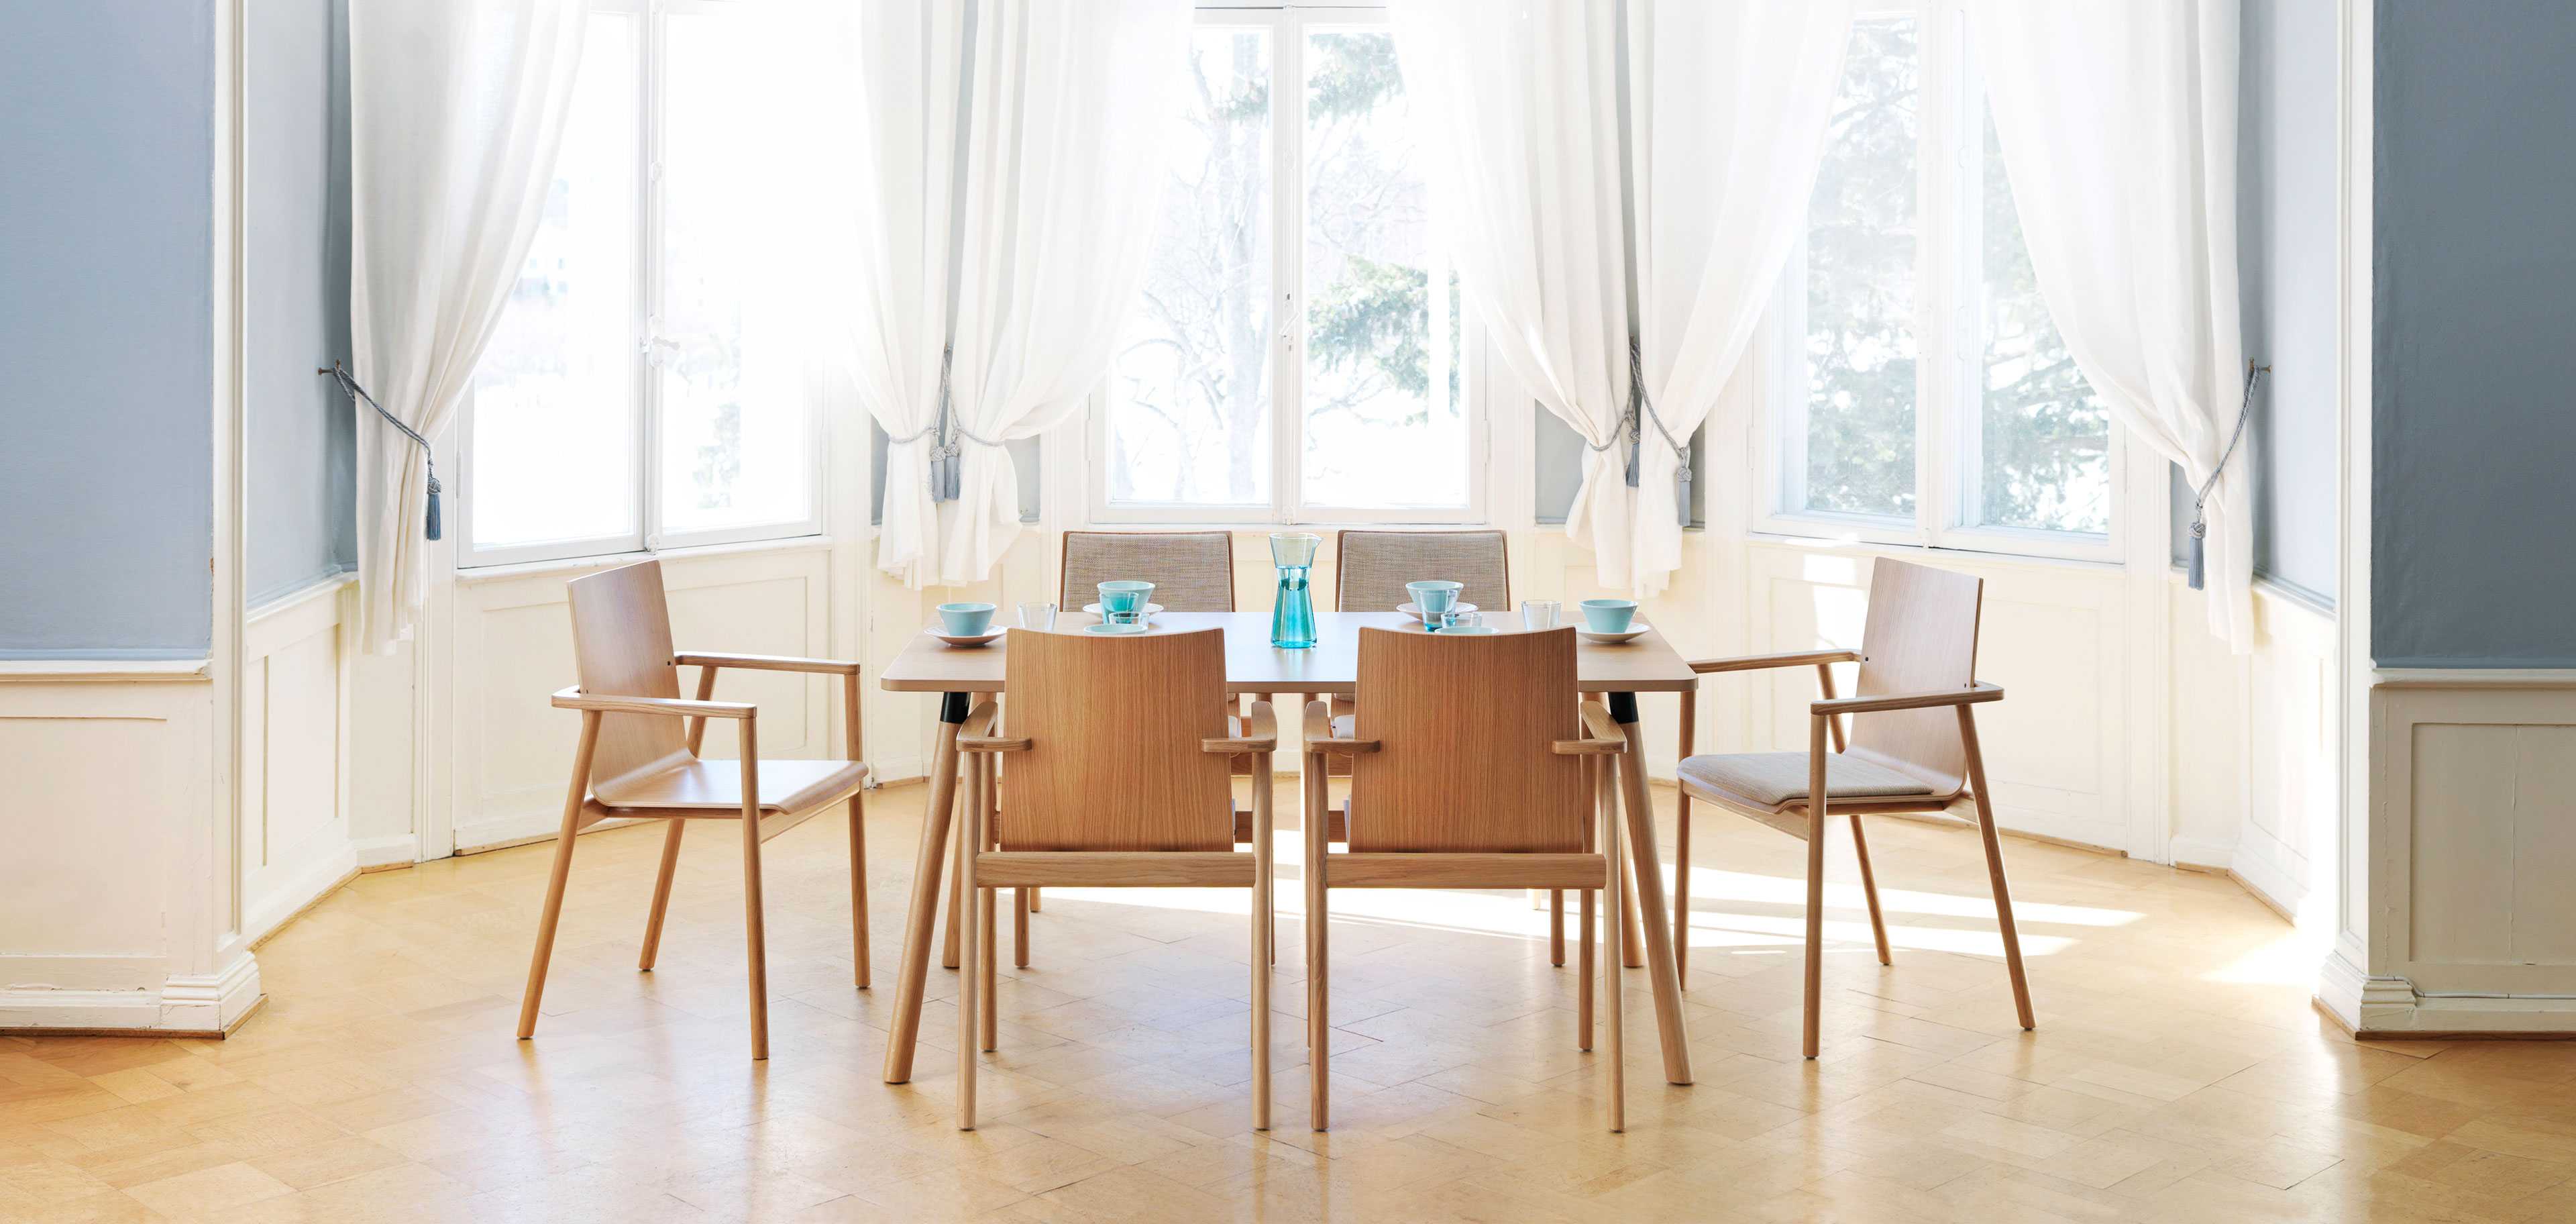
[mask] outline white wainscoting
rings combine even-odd
[[[2131,705],[2126,660],[2131,649],[2125,577],[2117,568],[2070,563],[1982,562],[1974,554],[1944,553],[1932,564],[1985,579],[1977,675],[2006,689],[2006,700],[1979,710],[1979,732],[2002,828],[2095,847],[2130,849],[2133,841],[2127,799]],[[1818,546],[1758,539],[1750,543],[1749,624],[1752,653],[1855,646],[1861,641],[1874,550],[1850,545]],[[1806,704],[1815,698],[1816,682],[1811,670],[1757,672],[1738,679],[1751,710],[1754,747],[1766,750],[1803,749],[1807,741]],[[1839,665],[1836,683],[1851,692],[1852,665]]]
[[[206,892],[195,876],[205,859],[194,847],[212,826],[214,710],[205,660],[172,664],[56,662],[0,665],[0,761],[13,763],[10,786],[0,793],[0,826],[8,835],[0,858],[0,1029],[146,1029],[193,1033],[222,1031],[260,997],[256,962],[243,953],[210,974],[189,973],[200,937],[208,949],[217,941],[190,904]]]
[[[2322,848],[2331,848],[2338,803],[2335,614],[2297,592],[2258,581],[2256,589],[2257,645],[2251,655],[2237,656],[2204,630],[2203,596],[2175,582],[2172,587],[2174,634],[2176,820],[2171,856],[2178,865],[2229,873],[2283,915],[2296,916],[2323,897],[2314,880]]]
[[[465,852],[517,844],[554,834],[559,825],[579,729],[579,716],[550,706],[550,693],[575,682],[566,582],[626,561],[620,559],[594,567],[460,576],[455,593],[454,712],[455,850]],[[678,649],[800,656],[829,655],[828,544],[662,558],[675,642]],[[838,757],[841,753],[831,711],[837,707],[836,678],[774,672],[721,672],[716,697],[759,704],[760,751],[770,757]],[[735,741],[720,727],[705,739],[706,756],[729,759],[737,755]]]
[[[2576,1032],[2576,890],[2569,883],[2576,860],[2576,674],[2386,673],[2372,693],[2371,977],[2359,1000],[2359,1027],[2366,1032]]]
[[[345,576],[313,584],[253,610],[246,619],[242,679],[242,737],[240,857],[243,935],[254,942],[355,872],[360,864],[350,836],[352,664],[348,623],[355,583]]]

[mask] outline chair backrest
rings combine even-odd
[[[1881,558],[1874,563],[1861,659],[1854,695],[1866,696],[1963,688],[1974,682],[1982,581],[1974,576]],[[1965,752],[1954,706],[1853,715],[1849,749],[1856,755],[1906,767],[1956,793],[1965,775]]]
[[[1222,630],[1204,631],[1117,636],[1011,630],[1007,639],[1006,734],[1030,739],[1031,747],[1006,759],[1007,801],[998,826],[1004,850],[1229,850],[1235,842],[1228,756],[1203,752],[1202,739],[1229,735]]]
[[[673,699],[680,696],[664,588],[658,561],[649,560],[572,580],[568,585],[577,679],[585,694]],[[603,716],[592,768],[594,788],[624,778],[657,772],[690,759],[680,719],[612,712]]]
[[[1544,632],[1445,637],[1415,631],[1362,628],[1358,642],[1356,737],[1380,741],[1380,750],[1355,756],[1347,843],[1354,852],[1579,852],[1591,807],[1580,757],[1555,754],[1551,744],[1580,735],[1574,633],[1569,626]]]
[[[1105,581],[1138,580],[1157,584],[1151,601],[1175,612],[1230,612],[1236,610],[1231,539],[1227,532],[1069,532],[1064,533],[1061,563],[1060,605],[1070,612],[1097,601],[1097,585]]]
[[[1511,608],[1505,533],[1497,530],[1459,531],[1407,531],[1345,530],[1337,534],[1336,602],[1341,611],[1388,611],[1410,600],[1404,584],[1420,580],[1449,580],[1464,583],[1461,600],[1476,604],[1491,615]]]

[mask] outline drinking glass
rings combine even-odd
[[[1098,583],[1097,588],[1104,624],[1133,626],[1145,623],[1148,611],[1147,607],[1154,589],[1154,583],[1132,580],[1120,580]]]
[[[1444,631],[1469,630],[1482,628],[1483,622],[1481,612],[1452,610],[1439,615],[1440,628]]]
[[[1053,628],[1058,606],[1050,602],[1023,602],[1018,605],[1019,626],[1024,629],[1047,631]]]
[[[1557,626],[1561,607],[1557,601],[1526,600],[1521,603],[1521,614],[1525,629],[1533,631],[1551,629]]]

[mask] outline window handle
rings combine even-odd
[[[667,353],[676,352],[681,346],[677,341],[656,335],[647,335],[638,341],[638,353],[648,364],[658,368],[665,362]]]

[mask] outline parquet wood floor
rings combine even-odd
[[[954,1002],[933,1003],[915,1084],[879,1080],[921,789],[876,795],[871,838],[878,993],[852,991],[838,822],[811,821],[767,848],[773,1060],[747,1059],[737,840],[690,837],[657,972],[633,970],[661,835],[648,827],[582,839],[539,1038],[522,1045],[511,1030],[548,859],[541,845],[360,877],[260,950],[269,1006],[230,1040],[0,1039],[0,1219],[15,1221],[883,1221],[986,1220],[1979,1221],[2576,1220],[2576,1043],[2353,1044],[2309,1008],[2318,950],[2227,880],[2018,840],[2006,842],[2041,1028],[2016,1030],[1973,836],[1893,819],[1871,828],[1897,964],[1876,965],[1846,845],[1831,851],[1824,1058],[1798,1059],[1800,846],[1754,824],[1700,809],[1689,988],[1698,1085],[1662,1084],[1641,971],[1630,971],[1629,1133],[1603,1129],[1599,1056],[1575,1051],[1573,971],[1547,965],[1544,919],[1517,894],[1337,893],[1334,1132],[1305,1127],[1294,789],[1283,787],[1277,1130],[1248,1129],[1243,894],[1049,891],[1030,971],[1001,970],[1002,1045],[981,1077],[982,1130],[952,1129]],[[954,973],[933,970],[933,996],[950,1000]]]

